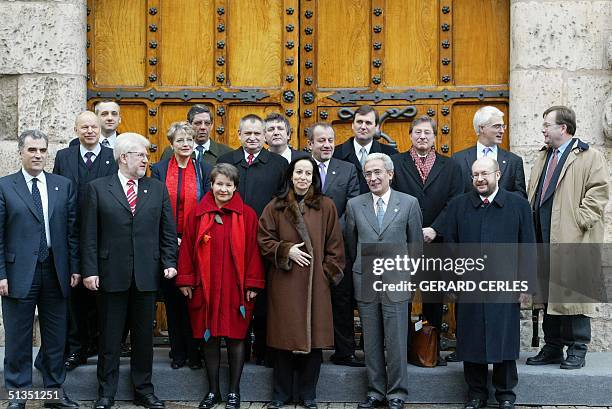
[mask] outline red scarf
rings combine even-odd
[[[199,277],[196,277],[196,284],[202,285],[203,295],[204,316],[208,318],[208,305],[211,297],[210,293],[211,271],[211,261],[212,257],[210,240],[215,238],[210,235],[210,230],[213,225],[216,212],[207,212],[201,215],[197,228],[197,237],[195,245],[196,259],[196,263],[199,267]],[[245,285],[245,232],[244,219],[241,212],[231,211],[232,222],[231,226],[230,245],[231,252],[238,276],[236,278],[241,297],[242,297],[242,303],[239,308],[242,316],[246,319],[244,283]],[[207,327],[203,336],[206,342],[210,336],[210,332]],[[204,200],[212,200],[208,196]],[[211,192],[206,194],[212,196]]]
[[[432,148],[423,161],[421,157],[417,154],[416,150],[413,146],[409,152],[414,161],[416,167],[424,185],[430,172],[435,162],[436,157],[435,150]]]
[[[182,183],[182,192],[184,192],[183,211],[182,217],[183,223],[182,228],[176,230],[185,231],[186,227],[187,216],[197,207],[198,201],[197,195],[198,187],[198,182],[195,167],[191,159],[187,163],[187,165],[183,172]],[[166,178],[166,184],[171,200],[175,220],[178,219],[179,206],[177,206],[177,198],[181,199],[181,192],[178,192],[178,181],[179,169],[178,162],[173,154],[169,162]]]

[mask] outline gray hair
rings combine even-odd
[[[492,117],[503,117],[504,113],[500,110],[492,106],[484,106],[477,111],[474,116],[473,121],[473,127],[477,135],[479,134],[479,127],[486,124],[490,121]]]
[[[167,135],[168,140],[171,144],[173,143],[177,133],[183,133],[195,139],[196,133],[190,123],[185,121],[179,122],[173,122],[170,126],[168,130]]]
[[[115,143],[114,150],[114,157],[117,162],[119,161],[119,157],[123,154],[125,154],[135,148],[142,147],[148,149],[151,143],[143,136],[139,134],[135,133],[123,133],[118,135]]]
[[[25,139],[28,137],[35,140],[36,139],[44,139],[45,142],[48,147],[48,137],[46,134],[39,130],[27,130],[23,132],[18,136],[18,150],[21,152],[25,145]]]
[[[394,166],[393,162],[390,157],[386,154],[376,152],[378,153],[372,153],[367,156],[364,164],[364,168],[367,163],[374,160],[382,160],[384,165],[385,170],[389,171],[393,171],[394,170]]]

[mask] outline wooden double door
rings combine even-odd
[[[101,99],[115,99],[121,104],[123,121],[120,130],[137,132],[147,136],[158,149],[153,154],[154,162],[167,144],[166,132],[171,121],[186,120],[186,112],[195,102],[209,105],[213,114],[215,139],[235,147],[239,145],[237,131],[239,119],[248,113],[265,114],[278,111],[288,117],[293,128],[292,146],[305,147],[305,129],[318,120],[334,124],[338,143],[351,136],[351,117],[357,106],[372,104],[385,119],[381,130],[396,142],[401,152],[409,148],[408,123],[417,116],[430,115],[440,124],[435,148],[449,155],[474,143],[473,114],[482,105],[493,105],[508,113],[509,71],[509,0],[87,0],[88,96],[90,106]]]

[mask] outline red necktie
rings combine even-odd
[[[247,158],[248,167],[252,165],[254,160],[254,156],[253,154],[249,154]]]
[[[130,179],[127,182],[128,189],[126,194],[127,196],[128,203],[130,207],[132,213],[134,216],[137,200],[137,195],[135,189],[135,181]]]
[[[540,194],[540,203],[542,203],[550,183],[556,167],[558,162],[558,149],[553,149],[553,155],[550,161],[543,185]]]

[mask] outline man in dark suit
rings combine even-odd
[[[277,154],[283,157],[290,163],[296,159],[309,157],[308,153],[291,148],[289,144],[291,133],[291,127],[287,118],[278,113],[271,113],[264,119],[265,127],[265,138],[269,151]]]
[[[187,120],[192,126],[196,133],[195,146],[193,157],[199,163],[205,162],[212,167],[222,155],[232,151],[230,147],[221,143],[215,141],[210,136],[213,125],[213,117],[208,106],[201,104],[196,104],[189,109],[187,116]],[[160,161],[168,159],[172,156],[173,152],[172,147],[168,146],[163,152]]]
[[[529,288],[534,279],[530,272],[536,263],[535,234],[529,204],[525,198],[499,187],[500,171],[497,163],[493,158],[486,157],[477,160],[472,166],[473,190],[457,197],[448,204],[444,237],[446,242],[464,244],[455,248],[464,251],[468,246],[463,243],[477,243],[482,246],[479,255],[489,256],[482,271],[471,275],[467,272],[464,280],[469,281],[482,276],[489,280],[506,280],[510,282],[524,282],[528,284],[525,292],[519,297],[506,297],[511,293],[498,290],[485,295],[481,292],[476,299],[466,292],[460,294],[458,300],[461,304],[457,312],[457,357],[464,362],[464,375],[468,388],[468,400],[464,409],[479,409],[487,406],[489,391],[487,384],[488,365],[493,364],[492,382],[499,409],[513,409],[516,395],[513,390],[518,381],[516,363],[520,350],[520,303],[528,299],[527,293],[533,294],[533,287]],[[478,288],[485,282],[479,279]],[[453,256],[462,258],[463,254]]]
[[[365,249],[370,253],[373,249],[366,246],[371,243],[376,243],[376,258],[394,258],[399,254],[422,254],[423,235],[422,230],[422,217],[418,202],[414,197],[391,189],[390,183],[394,175],[394,164],[387,154],[372,153],[367,158],[363,169],[371,191],[349,200],[347,206],[345,236],[347,251],[353,267],[354,294],[358,304],[364,335],[364,347],[366,370],[368,381],[366,400],[358,405],[358,409],[370,409],[381,406],[386,399],[388,409],[402,409],[408,394],[407,351],[410,293],[406,291],[387,291],[375,286],[372,271],[367,271],[367,264],[362,253]],[[410,279],[410,272],[393,269],[385,272],[380,278],[381,282],[397,285]]]
[[[117,168],[112,149],[103,146],[99,143],[100,131],[99,118],[93,112],[85,111],[76,116],[74,131],[79,140],[80,144],[63,149],[57,152],[54,165],[53,173],[67,177],[75,184],[77,195],[77,227],[80,220],[80,212],[84,207],[85,187],[91,180],[117,173]],[[69,300],[69,314],[68,355],[65,364],[69,371],[86,362],[89,352],[97,350],[97,313],[94,294],[80,284],[72,289]]]
[[[353,163],[357,169],[361,194],[369,192],[368,184],[363,175],[363,165],[368,154],[373,153],[384,153],[391,156],[397,153],[396,149],[390,146],[380,143],[374,139],[375,135],[380,132],[379,125],[379,117],[377,112],[370,105],[364,105],[356,110],[353,121],[352,128],[355,136],[351,138],[336,148],[333,157],[342,160]]]
[[[114,150],[114,156],[119,168],[119,173],[91,181],[87,187],[86,204],[82,220],[81,231],[82,254],[81,263],[85,286],[92,291],[99,291],[98,300],[100,328],[100,340],[97,372],[99,387],[95,409],[108,409],[113,405],[118,383],[120,345],[126,318],[129,318],[132,350],[131,367],[131,378],[134,389],[134,403],[149,408],[163,408],[165,404],[155,396],[151,378],[152,373],[154,305],[161,275],[169,279],[176,275],[177,236],[168,191],[163,183],[145,176],[148,164],[148,140],[139,134],[123,133],[117,140]]]
[[[64,361],[67,327],[67,299],[70,288],[78,284],[80,277],[78,270],[78,239],[76,227],[76,193],[71,181],[61,176],[50,174],[43,171],[47,155],[48,137],[40,131],[24,131],[17,139],[22,168],[19,172],[0,178],[0,292],[5,335],[4,379],[6,390],[32,388],[32,337],[35,308],[38,308],[42,344],[41,351],[42,356],[40,368],[45,388],[61,388],[66,376]],[[60,408],[79,408],[64,393],[59,402],[45,403],[45,407]],[[25,409],[25,401],[10,401],[8,409]]]
[[[483,157],[491,157],[499,163],[501,174],[500,187],[506,190],[517,192],[526,198],[525,177],[522,158],[515,154],[502,149],[499,146],[505,133],[506,126],[503,119],[504,113],[495,107],[486,106],[479,109],[474,115],[473,126],[478,138],[476,145],[456,153],[451,157],[460,165],[464,187],[464,192],[472,191],[471,168],[474,161]]]
[[[392,185],[395,190],[412,195],[418,199],[423,217],[423,238],[425,243],[441,243],[445,210],[448,202],[454,197],[464,192],[459,165],[451,159],[436,153],[434,147],[437,130],[436,122],[430,116],[423,116],[414,120],[410,125],[411,149],[405,153],[397,154],[392,157],[395,168],[395,174]],[[440,293],[430,294],[431,299],[424,298],[423,310],[423,314],[431,325],[439,329],[442,323],[442,301]],[[438,365],[446,365],[446,361],[439,358]]]
[[[284,158],[263,148],[265,133],[265,125],[262,119],[256,115],[246,115],[241,119],[238,132],[239,138],[242,146],[235,150],[220,157],[217,163],[229,163],[237,167],[240,174],[239,193],[245,203],[253,208],[259,217],[265,207],[284,185],[285,175],[289,165]],[[257,297],[252,325],[255,336],[255,341],[253,348],[257,364],[271,365],[271,358],[266,346],[266,297],[264,292]]]
[[[113,149],[117,136],[118,136],[117,129],[121,122],[120,106],[115,101],[109,100],[105,100],[95,104],[94,111],[99,118],[101,130],[100,141],[100,145],[107,148]],[[69,146],[78,146],[81,140],[77,137],[70,141]]]
[[[348,200],[359,195],[359,185],[356,168],[353,164],[333,158],[335,138],[334,129],[327,123],[319,122],[311,126],[307,131],[308,144],[321,176],[322,188],[323,193],[334,201],[342,228],[345,224],[345,218],[344,213]],[[364,366],[364,362],[355,357],[354,328],[354,309],[355,305],[353,293],[352,270],[350,266],[346,269],[343,279],[335,286],[331,287],[335,353],[329,358],[334,364],[358,367]]]

